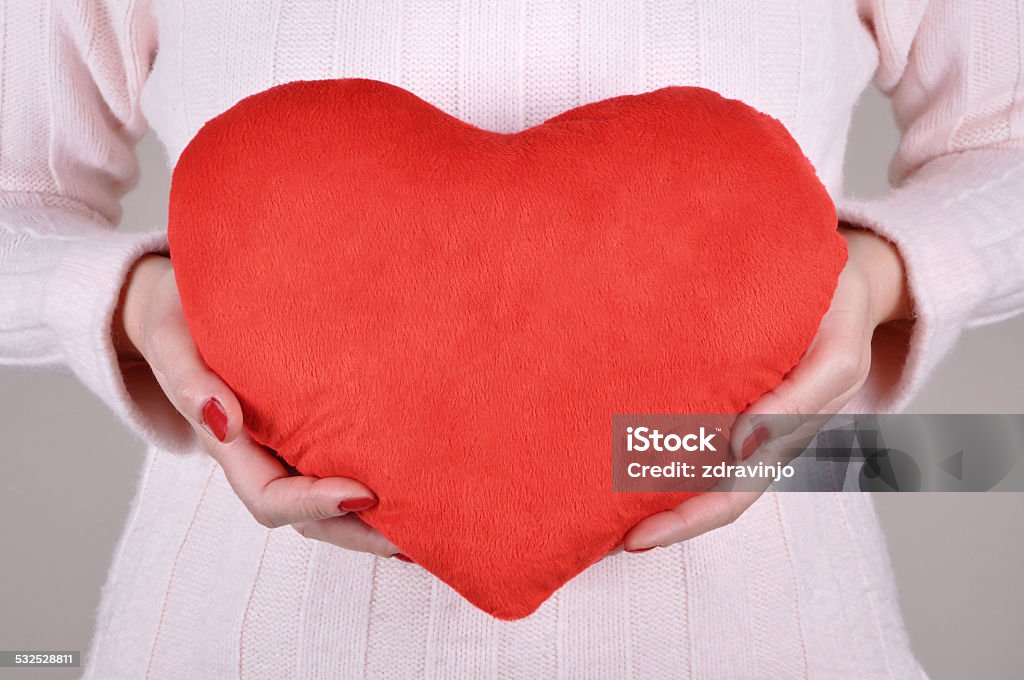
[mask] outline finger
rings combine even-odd
[[[760,398],[740,415],[733,425],[730,446],[733,457],[744,461],[767,442],[788,437],[794,444],[806,436],[811,436],[823,422],[840,410],[863,383],[870,365],[870,325],[865,320],[866,310],[860,302],[832,308],[824,319],[814,340],[802,359],[780,384]]]
[[[220,445],[210,439],[208,450],[222,468],[229,484],[259,524],[272,528],[300,522],[315,521],[369,509],[378,503],[375,494],[357,480],[341,477],[326,477],[292,476],[277,458],[243,432],[230,444]]]
[[[629,531],[623,541],[627,552],[641,552],[654,547],[662,547],[690,539],[705,533],[731,524],[762,494],[759,490],[738,492],[709,492],[693,498],[674,508],[645,518]]]
[[[232,442],[242,430],[242,410],[237,398],[228,386],[206,366],[189,332],[183,315],[173,310],[165,313],[149,326],[143,353],[160,385],[176,409],[195,426],[203,428],[220,442]]]
[[[293,524],[294,528],[304,537],[329,543],[347,549],[370,553],[383,557],[390,557],[400,552],[397,547],[389,541],[379,532],[354,515]]]

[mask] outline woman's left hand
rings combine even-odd
[[[739,460],[746,460],[757,451],[784,440],[788,449],[796,438],[806,444],[817,430],[815,416],[826,417],[839,411],[866,381],[871,361],[871,341],[876,328],[883,324],[911,317],[910,303],[903,263],[894,245],[870,231],[841,225],[839,231],[847,241],[848,261],[840,275],[830,307],[824,316],[815,337],[799,363],[778,386],[755,402],[736,420],[731,441],[732,454]],[[718,491],[698,496],[673,509],[656,514],[641,521],[624,538],[624,548],[630,552],[671,545],[732,523],[761,495],[762,491]],[[768,414],[788,415],[793,418],[771,418],[759,423],[758,417]]]

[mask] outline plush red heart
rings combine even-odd
[[[614,548],[636,521],[686,500],[686,493],[614,493],[611,488],[611,416],[616,413],[737,413],[781,380],[805,351],[827,307],[846,256],[831,200],[795,141],[775,119],[703,88],[678,87],[581,106],[517,134],[491,133],[455,119],[401,88],[375,81],[347,79],[290,83],[247,98],[207,123],[183,152],[173,174],[169,230],[171,253],[186,317],[204,359],[240,397],[248,432],[306,475],[356,477],[378,493],[380,505],[360,515],[418,563],[493,616],[512,620],[529,614],[563,584]]]

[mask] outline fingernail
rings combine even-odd
[[[411,563],[415,563],[412,559],[405,555],[401,553],[394,553],[392,557],[404,562]]]
[[[767,428],[763,425],[759,425],[747,438],[744,443],[741,452],[741,460],[747,460],[765,441],[769,435]]]
[[[357,512],[367,510],[373,507],[378,503],[377,499],[370,497],[358,497],[344,500],[339,503],[339,509],[345,512]]]
[[[227,433],[227,415],[220,403],[215,397],[208,399],[203,407],[202,412],[203,422],[214,437],[223,442]]]
[[[650,547],[635,549],[625,549],[625,552],[634,554],[647,552],[653,549],[658,546],[650,546]]]

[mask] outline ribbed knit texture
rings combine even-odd
[[[577,578],[526,620],[504,624],[485,616],[416,566],[308,542],[289,529],[266,530],[252,520],[145,370],[120,371],[109,337],[109,322],[126,270],[143,253],[165,250],[162,224],[143,234],[117,233],[118,200],[135,179],[132,145],[151,125],[166,146],[171,164],[203,123],[247,94],[293,79],[360,76],[392,81],[467,121],[496,130],[519,130],[583,102],[672,84],[708,86],[775,115],[792,131],[840,206],[840,215],[893,239],[904,255],[918,317],[909,333],[877,333],[872,374],[853,407],[887,412],[904,406],[966,327],[1005,318],[1024,309],[1024,4],[1019,0],[814,2],[810,0],[478,1],[262,1],[8,0],[0,4],[0,362],[71,369],[150,445],[141,484],[108,578],[85,674],[89,678],[693,678],[910,678],[920,674],[903,630],[885,547],[868,496],[769,493],[734,524],[681,546],[607,559]],[[891,171],[898,188],[881,200],[861,202],[841,197],[842,159],[853,105],[872,77],[892,99],[904,137]]]

